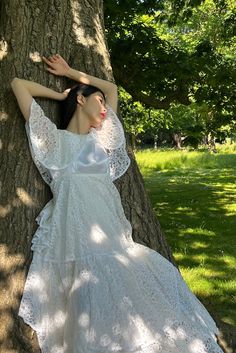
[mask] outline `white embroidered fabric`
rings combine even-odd
[[[68,154],[64,148],[64,144],[60,138],[60,133],[64,130],[58,130],[55,124],[45,116],[44,112],[33,98],[31,108],[35,112],[25,124],[27,134],[29,142],[32,157],[37,167],[45,182],[50,185],[52,178],[50,174],[50,170],[57,170],[64,169],[68,166],[70,162],[74,160],[75,156],[80,147],[79,145],[72,142],[73,146],[72,145],[73,152]],[[91,128],[88,135],[81,135],[72,133],[64,129],[65,132],[80,138],[77,142],[83,143],[84,138],[89,136],[98,141],[97,147],[100,144],[100,149],[103,148],[107,155],[109,163],[110,175],[113,181],[123,175],[130,165],[130,159],[127,154],[126,149],[126,144],[123,127],[116,114],[111,107],[107,104],[107,113],[102,125],[100,128]],[[75,155],[72,155],[74,151]]]
[[[97,137],[98,140],[105,149],[109,157],[110,174],[113,180],[119,178],[126,171],[130,164],[130,160],[127,154],[126,150],[126,146],[124,133],[122,125],[120,121],[115,113],[111,107],[107,104],[107,116],[103,123],[101,127],[96,129],[94,128],[91,129],[93,135]]]
[[[205,308],[189,289],[176,268],[168,261],[154,250],[133,241],[131,224],[125,217],[119,193],[114,184],[108,150],[113,152],[123,145],[123,140],[118,138],[113,146],[102,136],[100,140],[97,134],[78,135],[65,130],[57,130],[55,126],[44,114],[41,108],[33,100],[30,118],[26,129],[33,159],[44,169],[39,169],[43,178],[50,186],[54,196],[45,206],[36,219],[38,227],[32,241],[33,258],[27,277],[19,310],[19,316],[36,331],[42,353],[174,353],[223,353],[216,341],[217,328],[213,319]]]

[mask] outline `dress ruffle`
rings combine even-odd
[[[31,250],[34,251],[42,252],[51,247],[52,245],[51,232],[50,234],[51,228],[51,222],[53,213],[54,205],[53,199],[51,199],[44,207],[36,218],[35,221],[36,221],[38,225],[38,229],[36,231],[32,240],[32,243]]]
[[[19,315],[36,330],[40,337],[42,353],[86,353],[90,352],[105,353],[117,352],[128,353],[134,352],[143,353],[149,352],[176,353],[223,353],[216,342],[215,336],[218,332],[217,326],[204,307],[189,289],[176,268],[164,258],[153,250],[135,242],[134,244],[121,253],[85,256],[75,261],[64,263],[55,263],[45,262],[42,256],[36,256],[31,266]]]
[[[60,130],[45,116],[43,111],[33,99],[29,121],[26,125],[32,157],[42,176],[49,185],[53,194],[53,199],[48,202],[36,218],[38,228],[32,240],[33,259],[29,269],[19,310],[19,316],[36,331],[42,353],[216,353],[223,353],[217,344],[215,336],[219,331],[209,313],[189,289],[176,268],[167,260],[155,251],[133,241],[131,224],[125,216],[119,193],[112,181],[124,173],[130,162],[125,149],[125,140],[121,124],[114,112],[110,111],[106,122],[112,131],[110,137],[102,130],[96,134],[90,133],[84,137],[64,130]]]
[[[106,119],[104,120],[101,128],[91,128],[89,133],[84,135],[71,133],[66,130],[59,130],[53,122],[46,116],[41,108],[33,98],[30,110],[30,116],[28,120],[25,124],[26,132],[28,137],[31,154],[34,161],[44,181],[50,186],[53,179],[57,178],[67,168],[71,165],[78,156],[83,146],[86,142],[87,137],[91,137],[97,141],[103,147],[107,154],[109,161],[109,173],[113,181],[123,175],[127,170],[130,164],[130,159],[126,151],[126,144],[124,132],[122,125],[113,109],[108,104]],[[67,133],[67,139],[65,139],[65,133]],[[68,143],[71,145],[68,150]]]

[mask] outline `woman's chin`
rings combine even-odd
[[[93,122],[93,126],[92,124],[91,127],[96,128],[101,128],[103,124],[103,120],[99,119],[99,120]]]

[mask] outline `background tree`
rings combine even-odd
[[[24,127],[24,122],[10,88],[10,82],[14,76],[32,80],[61,91],[65,89],[68,83],[63,79],[52,76],[46,72],[40,59],[40,55],[49,55],[59,52],[69,63],[73,67],[78,68],[82,71],[106,79],[113,80],[108,50],[104,35],[103,8],[101,0],[80,0],[30,1],[24,0],[20,2],[3,0],[0,5],[0,70],[2,81],[0,93],[1,115],[1,202],[0,210],[1,222],[0,268],[1,278],[0,303],[1,316],[0,333],[1,351],[5,353],[20,352],[38,352],[37,343],[31,330],[17,316],[18,309],[27,270],[31,260],[30,244],[32,235],[36,229],[36,224],[34,220],[43,206],[52,196],[51,192],[42,180],[30,156],[28,144]],[[142,177],[138,169],[131,148],[129,152],[132,162],[128,171],[116,184],[121,194],[126,215],[133,227],[133,239],[150,247],[157,250],[173,262],[171,253],[153,211],[145,190]],[[57,123],[58,119],[56,102],[41,100],[40,102],[48,116]]]
[[[236,64],[236,3],[230,0],[213,0],[173,1],[131,0],[129,4],[125,1],[105,0],[105,19],[107,35],[116,82],[124,88],[132,97],[134,101],[138,101],[149,109],[169,109],[171,104],[181,105],[189,105],[196,102],[200,106],[207,106],[211,117],[206,120],[209,129],[208,133],[211,138],[222,137],[222,127],[229,126],[224,131],[224,136],[235,131],[235,120]],[[200,113],[198,108],[195,115]],[[195,104],[191,110],[198,106]],[[207,116],[203,112],[203,118]],[[179,115],[175,118],[179,121]],[[194,124],[191,131],[194,132]]]

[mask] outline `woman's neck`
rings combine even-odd
[[[88,134],[90,129],[90,126],[87,119],[86,118],[83,114],[82,112],[75,112],[75,113],[71,119],[66,129],[67,130],[74,133],[81,134]]]

